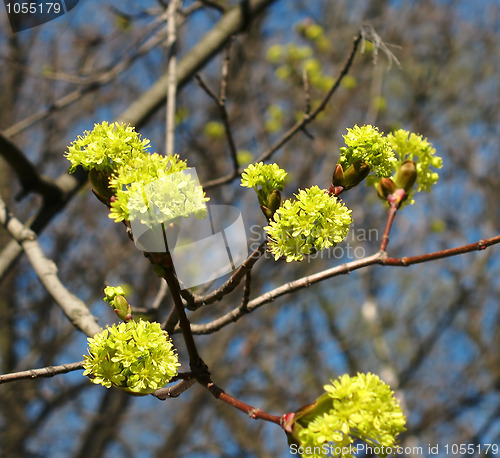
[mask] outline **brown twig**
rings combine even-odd
[[[84,360],[79,362],[64,364],[56,366],[50,366],[42,368],[23,371],[1,375],[0,376],[0,384],[6,383],[19,380],[32,379],[43,377],[52,377],[56,375],[62,374],[78,370],[83,369]]]
[[[383,264],[389,266],[409,266],[415,264],[444,258],[476,251],[481,251],[490,246],[500,243],[500,235],[491,238],[480,240],[477,242],[453,248],[416,256],[396,258],[390,257],[386,258]]]
[[[298,131],[302,130],[319,115],[323,111],[333,95],[339,87],[342,80],[347,74],[352,64],[361,40],[361,33],[354,38],[351,49],[337,78],[331,88],[323,98],[318,106],[311,112],[304,115],[301,120],[297,121],[289,130],[285,132],[279,140],[257,158],[255,162],[265,161],[273,154],[288,142]],[[206,189],[222,185],[231,182],[244,171],[239,170],[237,175],[232,174],[206,182],[203,186]]]
[[[179,396],[193,385],[196,383],[196,379],[191,377],[181,380],[172,386],[162,388],[151,394],[161,400],[165,400],[168,398],[178,397]]]
[[[280,425],[281,416],[278,416],[269,414],[238,399],[230,395],[216,385],[209,379],[204,383],[202,383],[209,392],[216,398],[247,414],[250,418],[264,420]]]
[[[386,225],[379,250],[385,252],[389,241],[389,237],[392,226],[396,213],[398,209],[396,206],[391,205],[389,208],[388,213],[386,224]]]
[[[205,83],[200,74],[196,74],[195,77],[200,86],[216,104],[220,112],[221,119],[223,123],[228,144],[231,159],[233,167],[232,175],[234,179],[240,175],[237,154],[237,149],[230,123],[228,114],[225,103],[227,94],[228,70],[229,66],[231,41],[229,41],[226,47],[225,56],[222,67],[221,74],[221,83],[219,96]]]
[[[240,319],[245,314],[251,312],[264,305],[273,301],[281,296],[289,294],[312,285],[319,282],[338,275],[345,274],[360,268],[380,263],[387,254],[379,252],[371,256],[328,269],[323,271],[285,284],[268,292],[249,302],[247,306],[243,310],[238,307],[211,322],[200,325],[192,324],[191,327],[193,334],[209,334],[215,332],[225,326]]]
[[[196,309],[204,305],[207,305],[219,301],[223,297],[234,290],[239,284],[244,276],[249,272],[250,272],[254,265],[266,251],[267,241],[263,241],[252,253],[238,268],[233,274],[221,287],[209,294],[204,296],[194,296],[194,303],[188,308]]]
[[[186,314],[180,293],[180,287],[173,268],[174,267],[168,268],[164,278],[167,283],[175,305],[176,314],[179,321],[179,325],[181,329],[189,356],[191,370],[195,372],[202,372],[207,368],[199,355],[191,330],[191,324]]]
[[[386,252],[380,251],[373,255],[322,271],[285,284],[258,297],[249,302],[245,310],[238,307],[218,318],[208,323],[200,325],[194,324],[191,325],[191,330],[193,334],[210,334],[217,331],[231,323],[238,321],[242,316],[253,311],[262,306],[273,301],[279,297],[289,294],[317,283],[340,275],[347,274],[355,270],[377,264],[385,266],[408,266],[414,264],[457,255],[479,250],[483,250],[490,246],[500,243],[500,235],[488,239],[484,239],[474,243],[454,248],[412,257],[393,258],[389,258]]]
[[[176,47],[177,37],[177,11],[179,4],[179,0],[171,0],[168,6],[167,13],[168,44],[169,48],[168,59],[168,81],[166,103],[166,126],[165,151],[167,155],[173,155],[175,147],[175,119],[176,103],[177,81],[177,51]]]

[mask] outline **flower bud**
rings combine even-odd
[[[397,187],[404,190],[408,194],[415,183],[417,176],[417,171],[416,166],[414,161],[410,160],[405,160],[396,172],[394,177],[394,181]]]
[[[122,321],[127,322],[132,318],[132,311],[130,306],[127,300],[123,296],[119,294],[115,296],[113,303],[114,310],[117,315]]]
[[[274,214],[275,211],[280,207],[281,203],[281,196],[280,192],[276,189],[275,189],[268,195],[267,200],[267,208]]]
[[[363,161],[357,161],[350,165],[344,173],[343,185],[346,190],[352,188],[356,186],[367,177],[370,172],[371,168],[369,164]]]
[[[332,179],[332,185],[335,186],[343,186],[344,178],[344,173],[341,164],[337,163],[335,167],[334,173]]]
[[[95,194],[100,200],[104,202],[108,202],[113,195],[113,191],[109,187],[109,176],[105,172],[92,168],[89,172],[89,180],[91,184]]]
[[[388,196],[392,194],[393,194],[396,189],[396,187],[392,179],[390,178],[381,178],[381,179],[375,186],[377,190],[379,197],[384,200],[387,200]]]

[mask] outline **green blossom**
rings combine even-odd
[[[359,373],[352,377],[345,375],[324,387],[326,393],[319,398],[315,404],[296,413],[292,433],[300,442],[301,448],[312,451],[302,456],[309,458],[318,458],[324,455],[314,453],[314,446],[318,451],[322,445],[330,443],[337,447],[346,449],[357,440],[361,440],[375,447],[390,448],[395,445],[397,435],[405,430],[405,417],[389,386],[382,381],[375,375],[370,373],[364,374]],[[345,454],[346,457],[352,457],[352,454]]]
[[[114,300],[117,295],[125,296],[125,292],[123,288],[124,287],[118,286],[119,287],[106,286],[104,289],[105,296],[103,299],[104,301],[109,303],[112,304]]]
[[[436,151],[428,141],[420,135],[415,134],[402,129],[400,129],[386,136],[391,146],[396,153],[398,158],[396,169],[404,162],[408,160],[414,161],[416,165],[417,175],[415,188],[411,190],[407,200],[410,204],[414,203],[413,197],[415,192],[426,191],[430,191],[432,187],[438,180],[438,173],[431,169],[431,167],[438,169],[442,167],[442,158],[435,155]]]
[[[167,222],[179,217],[188,217],[194,214],[196,217],[203,218],[206,214],[206,198],[202,188],[190,174],[185,162],[180,160],[178,156],[162,156],[156,154],[141,154],[118,168],[110,181],[110,187],[115,191],[115,197],[111,202],[111,211],[109,216],[117,222],[124,220],[137,220],[151,227]]]
[[[341,152],[339,162],[345,172],[349,167],[358,163],[365,163],[369,165],[371,170],[378,177],[386,177],[391,175],[396,164],[396,160],[389,141],[383,134],[379,132],[378,128],[370,125],[358,126],[356,125],[352,128],[347,128],[348,134],[343,136],[346,146],[339,149]]]
[[[88,375],[91,381],[96,384],[100,384],[108,388],[115,386],[133,394],[142,395],[151,393],[164,386],[173,377],[177,374],[178,359],[167,333],[162,330],[159,323],[140,320],[138,322],[132,321],[109,327],[88,340],[89,344],[88,355],[84,355],[85,360],[84,365],[85,370],[83,375]]]
[[[281,196],[280,192],[283,188],[287,174],[284,170],[279,168],[278,164],[264,164],[260,162],[257,164],[250,164],[243,172],[241,176],[241,186],[248,188],[253,188],[257,194],[261,208],[268,220],[272,217],[277,208],[281,205]]]
[[[100,124],[95,124],[93,131],[85,131],[85,136],[78,136],[78,139],[72,142],[65,156],[71,163],[70,172],[73,172],[79,165],[88,170],[93,169],[104,172],[109,175],[118,166],[127,162],[132,158],[144,152],[149,146],[149,139],[141,139],[140,134],[136,133],[134,127],[120,123],[115,123],[109,124],[105,121]]]
[[[268,245],[276,260],[285,255],[287,262],[295,260],[300,261],[304,256],[333,246],[346,238],[352,221],[350,210],[334,196],[329,196],[326,191],[315,186],[309,189],[301,190],[295,195],[298,200],[292,201],[288,200],[280,207],[276,211],[273,218],[265,229],[269,236]]]

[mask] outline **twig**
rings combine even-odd
[[[490,246],[500,243],[500,235],[491,238],[480,240],[477,242],[453,248],[416,256],[396,258],[390,257],[386,258],[383,264],[389,266],[409,266],[415,264],[429,261],[458,255],[474,251],[481,251]]]
[[[6,383],[18,380],[33,379],[43,377],[52,377],[56,375],[62,374],[78,370],[83,369],[84,360],[79,362],[64,364],[56,366],[50,366],[42,368],[23,371],[1,375],[0,376],[0,384]]]
[[[189,308],[194,310],[204,305],[207,305],[218,301],[227,294],[233,291],[239,284],[242,279],[252,268],[264,253],[267,245],[267,241],[263,241],[252,253],[239,267],[227,281],[220,288],[205,296],[194,296],[194,304],[188,304]]]
[[[230,56],[230,50],[231,42],[228,42],[222,67],[221,78],[220,94],[218,97],[213,90],[205,83],[200,74],[195,75],[196,79],[201,87],[216,104],[219,109],[221,118],[224,126],[226,136],[228,143],[230,155],[233,167],[232,175],[234,179],[240,175],[237,154],[237,149],[230,123],[225,103],[227,94],[227,85],[228,71]]]
[[[192,324],[191,327],[193,334],[209,334],[214,332],[229,324],[238,320],[247,313],[251,312],[264,305],[273,301],[279,297],[310,286],[313,284],[341,274],[345,274],[363,267],[376,264],[381,263],[386,255],[385,253],[379,252],[371,256],[334,267],[312,275],[304,277],[295,281],[287,283],[266,293],[255,299],[249,302],[246,308],[242,309],[238,307],[229,312],[217,319],[205,324],[200,325]]]
[[[301,120],[297,121],[288,131],[284,133],[280,139],[259,157],[254,162],[265,161],[274,153],[289,141],[298,131],[302,130],[317,117],[318,114],[322,112],[333,95],[337,90],[342,80],[347,74],[352,64],[361,39],[361,33],[354,38],[351,49],[337,78],[332,87],[323,98],[318,106],[311,112],[304,115]],[[233,173],[207,182],[202,186],[206,189],[228,183],[236,178]],[[237,176],[244,171],[241,169]]]
[[[23,248],[34,270],[47,291],[54,299],[73,324],[87,335],[92,336],[100,331],[96,318],[92,315],[84,302],[67,290],[60,280],[57,274],[57,267],[54,262],[46,257],[38,243],[35,232],[27,228],[16,218],[10,213],[2,199],[0,197],[0,223],[6,228],[9,233]]]
[[[178,397],[179,396],[197,382],[195,378],[188,378],[179,381],[175,385],[168,387],[162,388],[152,393],[153,396],[161,400],[165,400],[168,398]]]
[[[202,372],[207,368],[199,355],[191,330],[191,325],[185,311],[180,292],[180,287],[173,268],[172,266],[167,271],[164,277],[167,283],[175,305],[175,308],[186,346],[189,355],[190,367],[193,372]]]
[[[264,420],[280,425],[281,417],[279,416],[269,414],[242,401],[230,395],[216,385],[210,380],[204,383],[205,388],[216,398],[226,403],[247,414],[250,418]]]
[[[166,139],[165,150],[167,155],[173,155],[175,151],[175,117],[176,103],[177,81],[177,68],[176,45],[177,38],[176,21],[176,15],[180,0],[171,0],[168,6],[167,15],[168,13],[168,44],[169,48],[168,67],[168,81],[166,107]]]
[[[382,251],[386,251],[387,246],[389,241],[389,237],[392,226],[396,213],[398,209],[396,206],[391,205],[389,208],[388,213],[386,224],[386,225],[379,250]]]
[[[500,243],[500,235],[484,240],[454,248],[413,257],[389,258],[385,252],[380,251],[373,255],[322,271],[285,284],[258,297],[249,302],[247,307],[243,310],[238,307],[211,322],[202,325],[192,324],[191,327],[192,334],[210,334],[219,330],[229,324],[238,320],[244,315],[251,312],[264,305],[273,301],[281,296],[289,294],[317,283],[336,276],[349,273],[355,270],[377,264],[388,266],[407,266],[418,263],[462,254],[478,250],[483,250],[490,246]]]
[[[246,310],[249,300],[251,288],[251,282],[252,278],[251,275],[251,271],[246,272],[242,301],[239,308],[242,309]]]

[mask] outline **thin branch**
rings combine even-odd
[[[411,257],[391,258],[390,257],[386,258],[383,264],[389,266],[409,266],[415,264],[429,261],[463,254],[475,251],[481,251],[490,246],[500,243],[500,235],[491,238],[480,240],[477,242],[453,248],[430,253]]]
[[[252,419],[258,419],[268,421],[277,424],[281,426],[281,417],[279,416],[269,414],[238,399],[230,395],[216,385],[209,379],[206,383],[202,383],[205,387],[215,398],[227,403],[228,404],[245,413]]]
[[[100,328],[97,324],[97,319],[92,315],[84,302],[67,290],[58,277],[56,264],[45,256],[37,240],[36,233],[26,227],[10,213],[3,200],[0,197],[0,224],[6,228],[9,233],[23,248],[34,270],[47,291],[53,298],[73,324],[87,335],[92,336],[98,332],[100,332]]]
[[[251,289],[252,273],[253,272],[249,271],[246,273],[242,301],[239,308],[242,309],[247,309],[247,307],[249,300]]]
[[[494,237],[459,247],[440,251],[413,257],[393,258],[389,258],[385,252],[380,251],[373,255],[322,271],[285,284],[268,292],[249,302],[245,309],[236,308],[222,316],[208,323],[199,325],[191,324],[191,330],[193,334],[210,334],[217,331],[229,324],[237,321],[244,315],[251,312],[264,305],[273,301],[281,296],[286,295],[333,277],[349,273],[355,270],[377,264],[388,266],[407,266],[418,263],[462,254],[478,250],[483,250],[490,246],[500,243],[500,235]]]
[[[206,371],[206,366],[199,355],[191,330],[191,325],[185,311],[180,292],[180,288],[173,267],[168,268],[164,278],[167,283],[175,305],[175,308],[179,322],[189,356],[191,370],[196,373]]]
[[[167,387],[162,388],[152,393],[152,395],[162,401],[168,398],[178,397],[179,396],[197,382],[195,378],[188,378],[179,381],[174,385]]]
[[[41,377],[53,377],[53,376],[70,372],[83,369],[84,361],[80,361],[74,363],[64,364],[56,366],[50,366],[42,368],[23,371],[1,375],[0,376],[0,384],[6,383],[19,380],[40,378]]]
[[[384,252],[378,252],[371,256],[334,267],[323,271],[285,284],[268,292],[249,302],[246,308],[242,308],[238,307],[211,322],[200,325],[192,324],[191,327],[193,334],[210,334],[233,322],[237,321],[244,315],[253,311],[262,306],[275,300],[279,297],[285,295],[290,294],[296,291],[310,286],[321,281],[362,268],[367,266],[381,263],[386,256]]]
[[[389,241],[389,237],[392,226],[396,213],[398,209],[396,206],[391,205],[389,208],[388,213],[386,224],[386,225],[379,250],[382,251],[386,251],[387,246]]]
[[[195,310],[201,306],[210,304],[219,301],[223,297],[234,290],[239,284],[244,276],[251,271],[254,265],[266,251],[267,241],[263,241],[251,254],[238,268],[228,280],[221,287],[209,294],[204,296],[194,296],[194,304],[188,304],[188,308]]]
[[[215,93],[202,78],[200,74],[195,75],[196,79],[201,87],[216,104],[220,112],[220,114],[224,127],[226,136],[228,143],[231,160],[233,167],[232,175],[234,179],[240,175],[239,169],[239,165],[237,157],[237,149],[230,123],[228,114],[225,103],[227,94],[227,86],[228,70],[230,58],[230,50],[231,42],[228,42],[222,67],[221,78],[220,94],[218,97]]]
[[[347,74],[352,64],[361,40],[361,32],[354,39],[351,49],[337,78],[331,88],[323,98],[318,106],[312,112],[307,113],[286,132],[282,136],[278,141],[254,161],[259,162],[267,160],[273,154],[288,142],[297,132],[302,130],[318,116],[325,108],[330,99],[340,86],[342,80]],[[236,178],[233,173],[226,176],[206,182],[203,186],[206,189],[222,185],[230,182]],[[240,169],[237,176],[242,173],[244,171]]]
[[[181,4],[180,0],[171,0],[168,6],[168,44],[169,48],[168,67],[168,80],[166,106],[166,139],[165,150],[167,155],[173,155],[175,151],[175,119],[176,103],[177,81],[177,59],[176,52],[177,32],[176,28],[177,16],[177,10]]]

